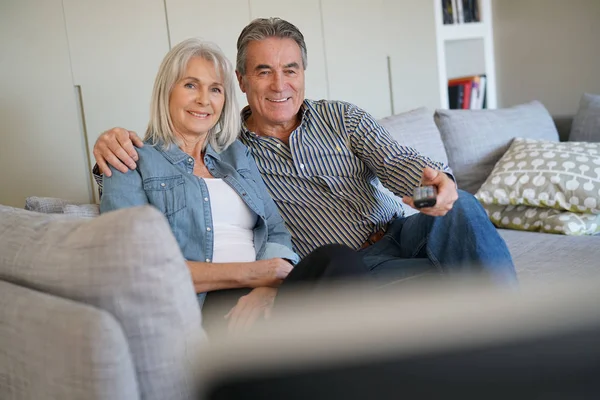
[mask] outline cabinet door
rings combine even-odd
[[[269,0],[250,0],[251,18],[268,17],[280,17],[295,25],[303,33],[307,47],[306,93],[306,97],[315,100],[329,98],[327,83],[327,73],[324,48],[322,24],[320,6],[320,0],[306,0],[302,2],[291,0],[281,0],[277,1]]]
[[[327,68],[331,99],[347,101],[353,103],[369,112],[377,118],[389,116],[391,112],[389,80],[383,30],[384,19],[383,12],[383,5],[381,0],[364,1],[360,0],[322,0],[323,25]]]
[[[175,45],[185,39],[192,37],[197,37],[217,44],[229,59],[235,67],[236,60],[236,49],[237,39],[241,31],[250,22],[250,14],[248,1],[232,0],[209,1],[205,0],[165,0],[166,4],[171,45]],[[244,94],[238,89],[237,94],[241,108],[247,104]]]
[[[2,140],[0,147],[0,204],[23,207],[26,196],[44,196],[65,198],[75,201],[90,202],[91,191],[83,138],[79,124],[77,102],[70,69],[68,44],[65,32],[61,0],[36,1],[32,0],[16,1],[4,1],[0,3],[0,105],[0,136]]]
[[[169,48],[163,0],[106,0],[102,1],[78,0],[63,0],[75,84],[80,86],[86,127],[90,152],[99,134],[108,129],[117,126],[133,130],[143,137],[149,118],[149,106],[154,81],[159,65]],[[95,162],[92,155],[91,164]]]
[[[394,106],[393,112],[397,113],[424,106],[432,110],[440,107],[436,45],[434,10],[434,2],[428,1],[398,0],[384,0],[385,19],[384,32],[386,40],[387,53],[390,57],[390,65]]]

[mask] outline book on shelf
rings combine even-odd
[[[449,109],[481,109],[485,108],[486,82],[486,76],[483,74],[450,79],[448,82],[448,91]]]
[[[479,0],[441,0],[443,25],[454,24],[460,24],[465,23],[480,22]]]

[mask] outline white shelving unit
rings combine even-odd
[[[481,41],[483,45],[478,47],[482,53],[473,56],[483,58],[483,70],[476,73],[486,74],[486,100],[488,109],[497,108],[496,81],[493,36],[491,0],[478,0],[481,18],[481,22],[451,24],[443,25],[443,19],[442,4],[441,0],[433,0],[435,13],[436,39],[438,65],[440,100],[441,108],[449,108],[448,89],[447,85],[449,79],[473,74],[472,65],[454,66],[452,76],[448,74],[448,62],[450,53],[457,44],[466,44],[473,41]],[[456,72],[462,70],[466,71],[464,73]],[[467,64],[469,59],[464,59]]]

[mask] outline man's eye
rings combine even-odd
[[[285,74],[292,75],[296,74],[296,71],[293,70],[289,70],[285,72],[287,73]]]
[[[260,75],[264,76],[269,74],[269,71],[265,70],[264,71],[260,71],[259,74]]]

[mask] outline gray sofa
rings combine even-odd
[[[568,141],[571,126],[568,118],[553,119],[541,103],[532,102],[510,108],[495,110],[438,110],[434,113],[424,108],[385,118],[380,121],[398,142],[415,148],[433,159],[447,162],[453,170],[460,188],[474,194],[487,178],[494,165],[508,148],[513,138],[519,137],[560,141]],[[600,276],[600,236],[571,236],[504,229],[498,229],[509,248],[515,264],[520,282],[524,285],[539,282],[555,282],[564,279],[584,279]],[[415,211],[405,207],[409,213]]]
[[[192,282],[182,256],[163,216],[151,207],[122,210],[97,217],[97,205],[71,205],[66,200],[45,201],[30,197],[26,206],[39,212],[0,206],[0,398],[15,399],[189,399],[194,389],[192,374],[202,359],[202,345],[205,339]],[[473,189],[484,181],[491,168],[515,136],[559,136],[550,117],[538,102],[509,110],[487,111],[439,111],[435,114],[423,108],[384,119],[382,123],[399,142],[416,148],[434,159],[450,162],[460,186],[465,182]],[[584,279],[600,275],[600,237],[577,237],[518,231],[499,230],[511,250],[523,288],[529,283],[557,282],[575,277]]]

